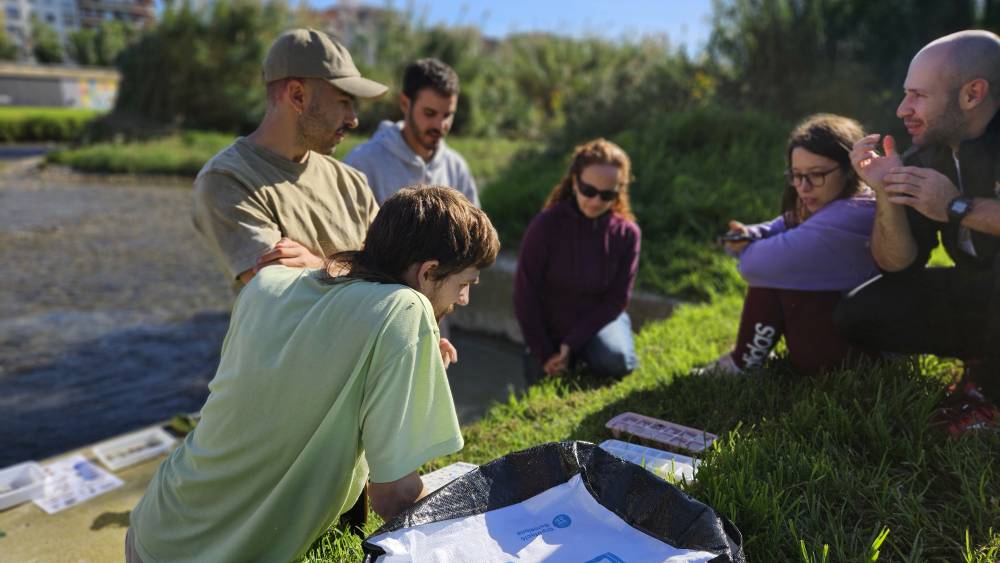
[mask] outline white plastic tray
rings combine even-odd
[[[40,465],[34,462],[27,462],[0,469],[0,511],[16,505],[43,497],[45,485],[45,474]]]
[[[694,482],[699,460],[686,456],[640,445],[627,443],[619,440],[607,440],[598,445],[604,450],[627,461],[640,465],[654,474],[671,482],[683,480]]]
[[[176,439],[160,428],[157,427],[148,429],[98,444],[93,447],[93,453],[107,468],[113,471],[130,466],[170,451]]]
[[[421,476],[427,494],[433,492],[461,476],[473,470],[478,468],[478,466],[467,462],[456,462],[447,466]]]

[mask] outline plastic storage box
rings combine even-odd
[[[709,447],[719,437],[705,431],[631,412],[626,412],[613,417],[606,425],[617,439],[623,434],[628,434],[663,445],[672,449],[679,449],[699,454]]]
[[[0,469],[0,511],[16,505],[44,497],[46,474],[38,463],[32,462],[27,462]]]
[[[600,448],[618,457],[641,466],[658,476],[670,482],[677,482],[683,479],[690,482],[694,481],[698,466],[699,460],[686,456],[636,444],[632,444],[617,440],[606,440],[599,445]]]
[[[98,444],[93,447],[93,453],[107,468],[113,471],[130,466],[170,451],[176,440],[161,428],[157,427],[148,429]]]

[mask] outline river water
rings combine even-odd
[[[12,173],[10,164],[0,176],[0,468],[27,459],[37,460],[168,418],[177,413],[197,411],[204,402],[228,322],[232,295],[224,276],[197,239],[190,222],[190,184],[184,183],[97,181],[66,174]],[[462,361],[448,370],[460,418],[465,424],[481,416],[491,402],[505,400],[511,390],[522,389],[519,348],[502,340],[457,332],[453,336]]]

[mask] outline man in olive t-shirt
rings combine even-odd
[[[359,125],[354,110],[354,100],[381,96],[388,87],[361,77],[347,50],[318,30],[296,29],[281,35],[270,48],[264,63],[263,78],[267,85],[267,111],[259,127],[247,137],[240,138],[206,163],[195,181],[193,220],[196,229],[211,252],[220,260],[231,279],[243,286],[263,266],[277,264],[302,268],[321,268],[324,258],[336,252],[360,249],[365,232],[378,209],[363,174],[328,156],[349,130]]]
[[[438,344],[437,320],[469,300],[469,287],[478,280],[479,270],[492,264],[500,247],[497,235],[486,215],[451,187],[406,188],[386,202],[370,227],[364,250],[337,255],[350,273],[334,279],[323,271],[274,266],[263,269],[238,296],[218,367],[199,425],[160,467],[132,514],[125,547],[129,563],[162,561],[225,562],[297,560],[336,519],[354,504],[368,480],[372,508],[387,521],[425,494],[416,469],[433,458],[459,451],[463,443]]]

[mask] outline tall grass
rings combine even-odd
[[[88,124],[102,113],[98,111],[72,108],[20,107],[0,107],[0,142],[70,142],[79,139]]]
[[[99,143],[83,147],[53,152],[47,156],[50,163],[69,166],[78,171],[99,173],[162,174],[193,177],[210,158],[233,141],[235,136],[229,134],[200,131],[187,131],[149,141],[113,142]],[[465,157],[473,174],[481,183],[486,184],[495,179],[520,151],[534,147],[536,143],[502,139],[484,139],[451,137],[447,143]],[[339,158],[367,139],[360,135],[349,135],[336,149],[334,154]]]

